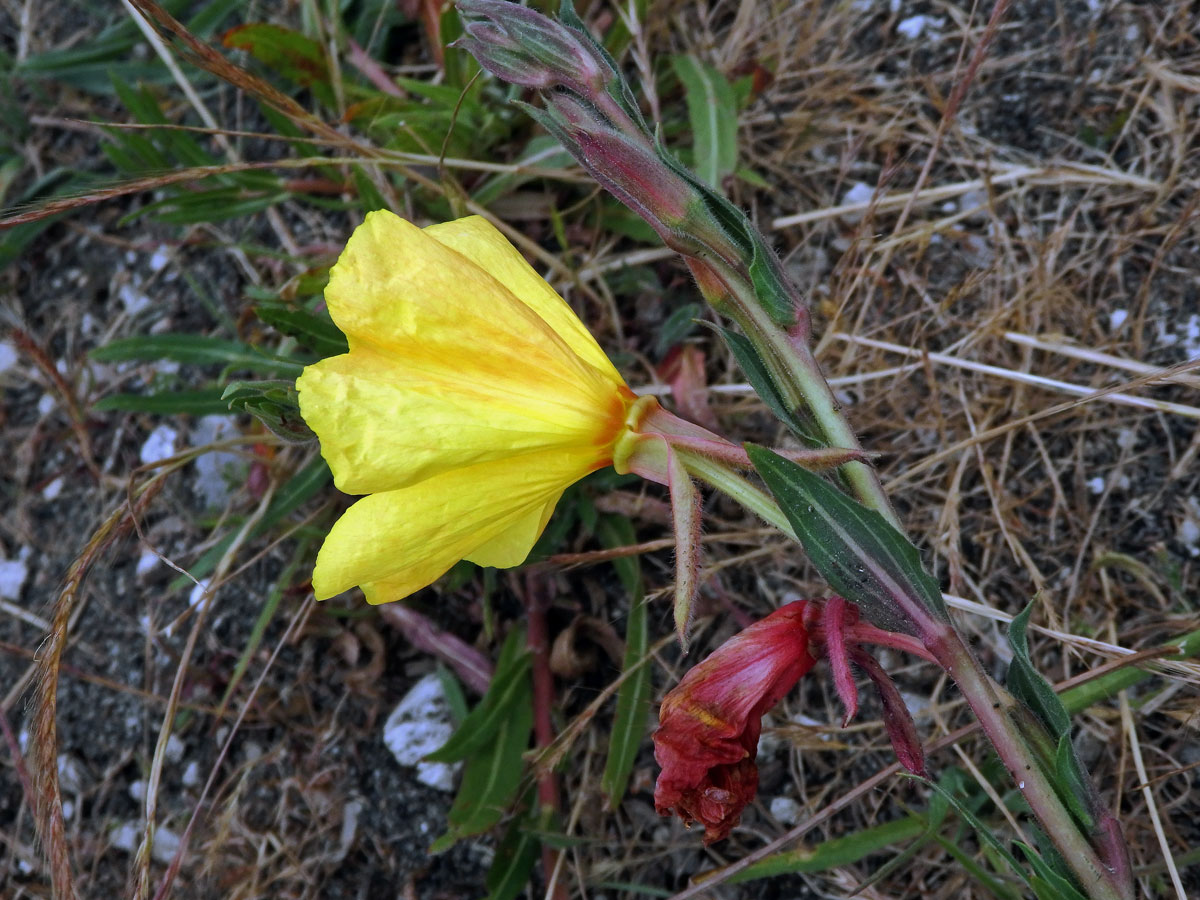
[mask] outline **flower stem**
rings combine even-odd
[[[988,677],[971,651],[952,627],[946,625],[938,639],[925,641],[945,671],[953,678],[1037,819],[1056,845],[1088,896],[1096,900],[1127,900],[1130,896],[1120,882],[1119,873],[1103,862],[1061,799],[1013,716],[1017,701]]]

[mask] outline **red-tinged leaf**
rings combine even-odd
[[[850,611],[846,602],[843,598],[835,596],[829,599],[824,608],[823,623],[828,658],[833,677],[835,688],[845,709],[842,727],[847,727],[856,715],[858,707],[858,696],[857,689],[851,669],[846,636],[847,619]]]
[[[267,23],[249,23],[229,30],[223,35],[222,42],[227,48],[245,50],[266,67],[303,87],[328,89],[330,78],[329,66],[324,49],[317,41],[284,27]]]
[[[860,648],[851,649],[851,659],[870,677],[878,692],[882,704],[884,723],[898,760],[907,769],[914,774],[926,777],[923,748],[914,722],[902,697],[890,677],[873,657]]]

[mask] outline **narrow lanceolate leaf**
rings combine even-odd
[[[949,620],[937,582],[923,570],[917,549],[878,513],[865,507],[832,486],[825,479],[767,449],[747,443],[749,457],[793,527],[811,562],[839,595],[858,604],[870,622],[884,629],[925,635]]]
[[[540,846],[536,831],[540,824],[537,813],[532,812],[526,816],[513,821],[496,848],[494,860],[484,882],[489,892],[484,900],[514,900],[526,886],[539,854]]]
[[[489,743],[476,751],[467,761],[457,795],[447,816],[449,828],[431,847],[431,852],[440,852],[461,838],[482,833],[497,824],[513,803],[519,790],[524,772],[522,754],[528,749],[533,717],[532,687],[527,672],[520,681],[521,689],[514,695]]]
[[[433,762],[453,762],[465,759],[480,751],[493,740],[506,720],[513,714],[515,706],[523,702],[528,706],[530,656],[524,650],[524,630],[517,628],[510,633],[501,652],[491,684],[486,695],[470,713],[451,737],[440,749],[425,758]]]
[[[1007,688],[1020,700],[1034,712],[1056,739],[1070,732],[1070,718],[1064,705],[1049,683],[1034,666],[1030,657],[1026,632],[1034,605],[1032,602],[1014,618],[1009,628],[1008,637],[1013,653],[1013,658],[1006,680]]]
[[[91,358],[102,361],[150,361],[164,359],[191,365],[216,365],[235,370],[248,370],[266,374],[297,377],[304,366],[293,360],[265,353],[246,343],[204,336],[184,334],[161,334],[118,339],[92,351]]]
[[[621,802],[647,729],[651,695],[651,672],[644,663],[649,651],[648,612],[638,557],[620,557],[612,562],[628,597],[629,609],[625,635],[625,648],[622,671],[626,676],[617,694],[616,707],[608,754],[600,785],[610,807],[615,809]],[[600,520],[597,531],[601,540],[607,547],[629,546],[636,541],[631,522],[626,517],[609,516]]]
[[[802,418],[801,411],[792,409],[786,402],[772,376],[751,341],[744,336],[731,330],[719,328],[720,333],[749,382],[759,397],[792,432],[799,439],[809,446],[816,446],[821,443],[816,436],[816,429]]]
[[[230,414],[229,405],[221,398],[221,388],[190,391],[166,391],[146,395],[126,393],[109,395],[96,402],[92,408],[97,412],[115,411],[130,412],[140,412],[162,415],[179,415],[183,414],[196,416]]]
[[[672,59],[675,70],[683,86],[693,135],[693,162],[697,175],[711,187],[719,189],[724,178],[733,173],[737,166],[737,104],[732,85],[721,72],[692,56],[677,56]]]

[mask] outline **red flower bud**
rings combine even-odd
[[[655,807],[662,816],[675,811],[687,825],[696,820],[705,826],[705,844],[726,838],[757,791],[758,773],[755,761],[762,718],[816,662],[809,648],[809,636],[804,621],[806,600],[788,604],[734,636],[693,669],[665,696],[660,709],[660,726],[654,735],[655,756],[662,769],[655,788]]]

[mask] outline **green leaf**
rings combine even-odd
[[[284,440],[294,443],[305,443],[316,440],[316,435],[309,427],[301,415],[296,388],[292,381],[264,381],[256,382],[238,381],[227,385],[220,398],[227,403],[230,410],[254,415],[271,432]]]
[[[222,399],[222,391],[218,388],[189,391],[166,391],[147,395],[126,393],[108,395],[95,403],[92,408],[98,412],[114,411],[131,412],[141,412],[159,415],[191,415],[196,416],[230,414],[228,403]]]
[[[515,628],[508,635],[487,693],[443,746],[425,758],[430,762],[453,762],[465,759],[478,752],[490,743],[528,690],[527,674],[530,667],[530,656],[524,649],[525,642],[523,629]]]
[[[625,648],[622,670],[627,676],[618,691],[612,733],[609,740],[609,750],[600,787],[608,799],[609,806],[614,809],[620,805],[646,732],[651,703],[651,671],[645,664],[649,651],[648,613],[639,560],[635,557],[621,557],[613,560],[613,565],[629,598],[629,614],[626,625]],[[627,518],[620,516],[605,516],[598,524],[598,535],[605,546],[611,548],[629,546],[637,541],[632,526]]]
[[[261,373],[297,377],[304,366],[293,360],[265,353],[243,342],[189,334],[159,334],[117,339],[91,352],[92,359],[103,361],[149,361],[163,359],[194,365],[216,365],[235,370],[249,370]]]
[[[1089,900],[1068,879],[1056,871],[1035,851],[1023,842],[1016,842],[1016,845],[1028,859],[1036,874],[1028,880],[1038,900]]]
[[[732,884],[785,874],[815,872],[854,864],[895,844],[919,837],[926,831],[927,822],[916,815],[859,830],[843,837],[831,839],[812,847],[780,852],[761,859],[729,878],[726,883]]]
[[[535,829],[539,824],[532,813],[525,819],[513,820],[497,846],[493,863],[486,876],[485,884],[488,892],[485,900],[514,900],[527,885],[540,851],[540,845]]]
[[[1055,757],[1055,786],[1076,819],[1083,824],[1088,833],[1093,833],[1096,823],[1087,801],[1095,792],[1090,781],[1086,776],[1076,753],[1069,734],[1063,734],[1058,741]]]
[[[738,112],[735,94],[729,80],[714,67],[689,55],[679,55],[672,58],[673,67],[683,86],[693,137],[693,161],[697,176],[711,187],[719,191],[724,178],[733,173],[737,165],[737,144]]]
[[[278,301],[260,303],[254,307],[255,314],[264,322],[274,327],[282,333],[293,337],[303,346],[322,358],[348,353],[348,346],[345,336],[333,323],[327,312],[313,313],[305,309]]]
[[[917,549],[876,511],[871,510],[831,486],[825,479],[765,448],[746,443],[751,462],[777,500],[812,563],[838,594],[858,604],[870,621],[883,629],[913,633],[920,621],[927,622],[931,617],[944,622],[949,620],[937,582],[923,570]]]
[[[513,802],[519,790],[524,772],[522,755],[528,748],[533,716],[532,688],[527,667],[520,669],[519,688],[509,699],[497,728],[487,743],[477,749],[467,760],[457,795],[448,813],[448,831],[433,843],[430,853],[440,853],[461,838],[482,833],[497,824]]]
[[[1062,702],[1049,683],[1035,668],[1029,655],[1026,632],[1035,602],[1031,602],[1013,619],[1008,632],[1008,639],[1013,652],[1013,659],[1006,678],[1007,688],[1020,700],[1035,713],[1056,739],[1068,734],[1070,729],[1070,718]]]
[[[250,23],[230,29],[222,37],[223,44],[228,48],[245,50],[266,67],[298,85],[311,89],[319,101],[328,106],[333,106],[333,93],[330,84],[330,71],[324,48],[315,40],[279,25],[267,23]]]
[[[802,441],[810,447],[822,446],[822,442],[797,411],[790,409],[779,390],[773,378],[750,340],[737,332],[716,326],[754,390],[780,420]]]

